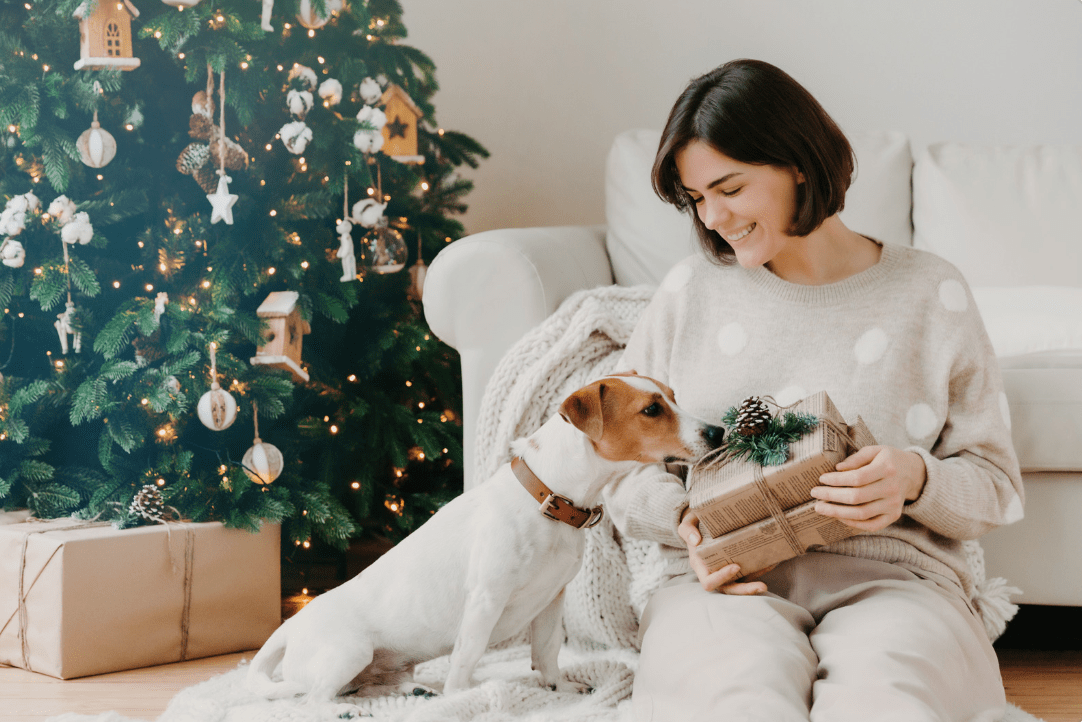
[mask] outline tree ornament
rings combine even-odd
[[[422,243],[420,233],[418,233],[417,257],[414,265],[410,267],[409,272],[411,280],[410,286],[407,292],[408,297],[418,302],[423,301],[423,291],[427,268],[423,259],[422,250]]]
[[[310,142],[313,136],[312,130],[301,119],[284,124],[279,131],[279,135],[284,145],[288,151],[296,155],[300,155],[304,152],[308,142]]]
[[[214,194],[207,194],[207,199],[212,204],[211,225],[223,220],[228,226],[233,224],[232,208],[240,196],[229,193],[228,183],[233,179],[223,173],[219,178],[217,190]]]
[[[270,20],[273,9],[274,0],[262,0],[261,17],[261,28],[267,32],[273,32],[275,28],[271,25]]]
[[[365,198],[355,204],[352,209],[352,215],[351,220],[355,223],[367,228],[374,228],[383,216],[388,203],[379,203],[373,198]]]
[[[171,6],[184,8],[185,7],[192,7],[196,5],[201,0],[161,0],[166,4]]]
[[[403,270],[408,259],[408,249],[400,232],[389,227],[386,217],[381,217],[374,228],[367,233],[362,240],[362,263],[369,269],[378,274],[388,274]]]
[[[262,441],[259,436],[258,423],[258,404],[253,400],[253,411],[254,437],[253,446],[246,451],[242,459],[242,467],[245,473],[253,483],[260,485],[269,485],[279,476],[284,466],[284,457],[278,448],[271,444]]]
[[[146,484],[134,497],[129,508],[129,514],[156,523],[164,523],[166,507],[162,496],[156,485]]]
[[[378,104],[383,94],[383,90],[378,81],[370,77],[366,77],[360,82],[358,90],[361,98],[364,104],[372,106]]]
[[[82,162],[86,165],[93,168],[101,168],[109,164],[115,156],[117,147],[115,139],[109,132],[101,128],[98,118],[98,113],[95,109],[91,128],[83,132],[75,142]]]
[[[352,224],[348,217],[348,169],[344,176],[343,217],[336,225],[336,231],[339,235],[340,246],[335,256],[341,259],[343,272],[339,282],[353,282],[357,276],[356,259],[353,241],[351,236]]]
[[[735,429],[741,436],[752,436],[763,433],[772,417],[768,407],[758,396],[750,396],[743,401],[738,408],[735,423]]]
[[[333,106],[339,104],[343,97],[343,89],[341,83],[335,79],[331,78],[324,81],[318,88],[318,94],[324,101],[327,106]]]
[[[132,57],[131,18],[139,16],[139,12],[130,0],[108,1],[100,0],[95,3],[88,0],[77,7],[72,16],[79,20],[80,34],[80,59],[74,63],[74,69],[98,70],[117,69],[128,71],[140,66],[140,59]]]
[[[370,106],[364,106],[358,113],[356,117],[359,123],[358,129],[355,133],[353,141],[355,147],[365,154],[373,154],[380,151],[385,141],[382,131],[387,121],[386,115],[380,109]]]
[[[67,336],[72,334],[72,347],[75,353],[80,353],[81,349],[81,334],[73,328],[72,323],[74,317],[75,307],[70,297],[69,291],[69,299],[66,304],[65,311],[58,315],[54,326],[58,332],[61,348],[64,355],[68,354],[68,341]]]
[[[252,365],[265,365],[290,371],[296,383],[308,382],[310,376],[301,368],[303,336],[311,332],[311,328],[308,322],[304,320],[297,305],[299,294],[294,291],[271,292],[256,311],[257,316],[266,320],[268,327],[263,345],[257,348],[256,355],[249,360]]]
[[[225,136],[220,127],[214,123],[213,117],[216,107],[214,100],[214,82],[213,73],[208,65],[207,89],[199,91],[193,96],[192,107],[193,113],[189,121],[189,136],[203,142],[192,143],[183,149],[175,166],[180,173],[192,175],[206,194],[214,194],[219,184],[219,168],[215,168],[216,162],[230,170],[242,170],[247,168],[249,157],[245,150],[233,140]]]
[[[333,16],[343,9],[344,5],[343,0],[325,0],[325,9],[326,15],[315,10],[312,6],[310,0],[300,0],[297,17],[298,22],[307,29],[311,30],[323,27]]]
[[[380,98],[380,104],[385,106],[385,117],[389,120],[380,130],[385,141],[383,152],[398,162],[409,164],[424,164],[424,157],[419,155],[417,126],[424,114],[400,86],[391,83]]]
[[[212,381],[210,390],[203,394],[197,405],[197,414],[201,422],[208,428],[215,431],[221,431],[227,429],[235,420],[237,416],[237,403],[229,392],[221,388],[217,381],[216,364],[216,343],[210,343],[211,376]]]

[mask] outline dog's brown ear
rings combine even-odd
[[[603,432],[603,399],[605,392],[605,385],[603,381],[599,381],[580,389],[567,398],[561,405],[559,412],[562,417],[584,433],[596,443],[601,440]]]

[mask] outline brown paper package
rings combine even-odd
[[[838,463],[859,448],[877,443],[861,418],[848,427],[827,394],[820,392],[799,402],[791,411],[811,413],[831,421],[837,430],[824,422],[790,446],[789,460],[778,466],[762,467],[748,460],[735,460],[694,469],[689,473],[687,499],[690,509],[698,515],[703,539],[697,551],[712,572],[732,563],[739,564],[745,576],[818,547],[856,535],[859,531],[833,518],[816,514],[810,491],[818,482],[819,476],[833,470]],[[772,509],[781,513],[793,533],[788,534]],[[847,431],[845,439],[839,431]]]
[[[257,534],[226,528],[219,523],[153,525],[118,531],[107,525],[71,529],[72,519],[0,525],[0,663],[66,679],[259,648],[281,622],[280,525],[265,525]],[[25,607],[25,645],[20,636],[22,621],[18,601],[21,574]]]

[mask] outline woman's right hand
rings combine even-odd
[[[691,565],[704,589],[708,591],[718,591],[725,594],[740,595],[754,595],[764,593],[767,588],[765,583],[760,581],[750,581],[754,576],[741,580],[740,567],[734,563],[713,572],[709,571],[706,564],[700,556],[697,547],[703,541],[698,528],[699,518],[688,508],[682,516],[677,532],[687,545]],[[760,574],[770,570],[763,570]]]

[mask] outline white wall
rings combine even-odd
[[[662,126],[673,101],[689,79],[735,57],[759,58],[780,66],[808,88],[846,130],[897,129],[909,135],[916,151],[939,139],[987,143],[1082,143],[1082,0],[593,0],[401,0],[410,43],[427,53],[436,64],[441,89],[434,99],[440,126],[469,133],[493,153],[477,170],[463,173],[477,182],[464,221],[470,233],[500,227],[604,223],[603,166],[611,138],[623,129]]]

